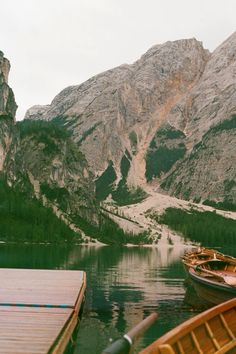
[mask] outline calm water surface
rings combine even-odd
[[[0,244],[0,267],[55,269],[67,269],[84,270],[87,274],[87,289],[86,302],[75,351],[76,354],[98,354],[107,346],[110,338],[117,338],[139,322],[153,311],[159,311],[159,320],[146,333],[139,343],[137,350],[144,347],[159,336],[191,316],[195,315],[196,311],[184,302],[185,294],[185,289],[184,285],[185,275],[180,259],[184,251],[181,247],[166,248],[161,250],[154,248],[143,248],[133,247],[129,248],[103,247],[76,246],[16,245]],[[236,252],[226,252],[236,256]]]

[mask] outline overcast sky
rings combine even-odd
[[[0,26],[0,48],[11,63],[11,69],[9,82],[14,91],[18,107],[17,119],[22,119],[26,110],[31,106],[37,104],[48,104],[64,88],[70,85],[79,84],[94,75],[106,70],[124,63],[131,63],[140,57],[147,49],[156,44],[171,40],[194,37],[203,42],[204,47],[212,51],[231,34],[236,30],[236,0],[0,0],[1,17]]]

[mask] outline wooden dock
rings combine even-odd
[[[42,354],[51,353],[55,354],[63,353],[68,345],[79,320],[80,311],[84,300],[84,296],[86,285],[86,277],[85,273],[81,271],[59,270],[38,270],[16,269],[0,269],[0,354]]]

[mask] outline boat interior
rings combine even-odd
[[[227,274],[236,275],[236,265],[228,262],[216,259],[212,259],[212,260],[207,261],[200,264],[196,266],[195,270],[200,272],[205,270],[209,270],[214,272],[218,272],[219,271]]]
[[[174,329],[153,343],[151,345],[141,352],[141,354],[196,354],[203,353],[201,354],[226,353],[231,354],[236,353],[236,298],[223,304],[217,306],[187,321]]]

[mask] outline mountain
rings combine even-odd
[[[0,51],[0,193],[2,198],[0,203],[1,237],[13,240],[17,238],[36,240],[58,240],[63,235],[69,239],[74,238],[80,241],[80,235],[76,238],[73,232],[67,230],[64,224],[70,225],[71,229],[79,234],[82,229],[78,227],[78,223],[88,220],[91,225],[97,226],[99,219],[98,205],[95,199],[95,188],[91,171],[83,154],[77,147],[66,130],[52,123],[40,121],[33,121],[15,122],[16,105],[13,92],[8,85],[8,76],[10,68],[10,63]],[[60,219],[55,218],[51,211]]]
[[[15,121],[16,104],[13,93],[7,82],[10,64],[0,51],[0,132],[0,222],[1,226],[0,239],[6,241],[48,242],[52,243],[65,242],[74,242],[78,243],[91,241],[96,243],[95,238],[109,244],[120,244],[132,241],[133,243],[150,242],[147,238],[147,232],[141,230],[134,240],[133,233],[126,232],[113,220],[109,217],[108,213],[100,208],[95,196],[95,178],[79,145],[72,138],[72,132],[64,127],[58,119],[52,121],[36,120],[26,120],[19,122]]]
[[[236,160],[235,149],[236,79],[236,32],[212,53],[203,48],[202,44],[195,39],[180,40],[157,45],[148,50],[141,58],[131,65],[126,64],[93,77],[81,85],[68,87],[56,96],[50,105],[32,107],[26,113],[25,120],[38,120],[53,121],[71,132],[73,141],[83,153],[95,177],[97,198],[103,201],[110,193],[117,204],[125,204],[133,201],[137,202],[144,198],[149,185],[179,198],[210,203],[223,203],[227,208],[236,204]]]
[[[35,215],[40,214],[40,225],[56,225],[57,233],[56,240],[63,238],[81,240],[80,233],[85,234],[109,243],[146,242],[158,242],[163,234],[162,243],[170,243],[168,227],[159,225],[159,215],[169,206],[191,210],[192,206],[208,212],[212,210],[209,206],[236,211],[236,157],[235,153],[236,133],[236,32],[212,53],[202,47],[202,43],[194,39],[179,40],[154,46],[132,65],[125,64],[100,74],[79,85],[68,87],[58,94],[48,106],[34,106],[27,111],[23,121],[15,122],[16,105],[14,95],[7,82],[10,64],[0,51],[0,192],[2,199],[0,206],[4,212],[3,220],[28,221],[30,207],[35,218],[31,220],[32,227],[28,227],[29,231],[39,222]],[[41,240],[45,232],[45,226],[40,227],[35,233],[35,239]],[[53,219],[52,211],[59,221],[69,226],[72,234]],[[8,226],[11,222],[7,222],[6,235],[10,232]],[[24,235],[26,225],[19,232]],[[139,234],[135,241],[132,233]],[[236,217],[230,212],[228,217]],[[46,221],[45,215],[51,215]]]
[[[179,111],[179,114],[173,114],[169,119],[170,123],[181,117],[186,118],[185,133],[187,138],[185,143],[188,147],[188,153],[180,164],[173,169],[171,174],[166,178],[162,185],[170,193],[185,199],[194,199],[200,201],[222,203],[227,207],[234,206],[231,204],[236,204],[236,157],[235,152],[236,134],[236,39],[236,32],[213,52],[198,83],[194,86],[185,99],[180,105],[173,108],[174,112]]]

